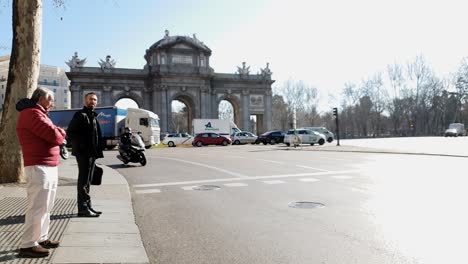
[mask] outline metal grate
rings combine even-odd
[[[18,249],[20,244],[24,226],[24,215],[27,208],[27,198],[17,197],[7,197],[0,200],[0,263],[12,263],[16,264],[29,263],[49,263],[55,250],[51,250],[51,254],[46,258],[30,259],[32,258],[20,258],[18,255]],[[53,210],[51,214],[51,220],[49,232],[50,239],[59,241],[69,221],[69,219],[75,215],[76,205],[76,199],[56,199]]]

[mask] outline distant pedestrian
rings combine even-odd
[[[33,93],[31,99],[26,98],[19,101],[16,105],[16,109],[20,112],[16,127],[17,135],[21,146],[24,163],[25,174],[27,178],[27,191],[28,207],[25,217],[25,226],[20,249],[20,255],[27,257],[45,257],[49,255],[49,248],[55,248],[59,246],[59,241],[53,241],[49,239],[48,235],[50,220],[50,213],[54,205],[58,182],[58,166],[60,159],[60,151],[59,147],[63,142],[65,138],[65,131],[52,123],[48,116],[48,112],[53,105],[54,99],[54,95],[50,90],[42,88],[37,88]]]
[[[94,173],[96,159],[103,158],[103,144],[100,126],[97,119],[97,115],[94,110],[97,104],[98,99],[96,94],[92,92],[85,94],[83,109],[76,112],[73,117],[67,129],[67,134],[72,144],[72,155],[76,156],[79,172],[77,186],[77,194],[78,216],[81,217],[98,217],[102,213],[93,209],[92,206],[90,192],[90,185],[93,173]]]

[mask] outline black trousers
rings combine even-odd
[[[92,176],[94,172],[95,164],[96,159],[94,157],[84,156],[76,156],[76,158],[78,165],[79,172],[78,176],[77,189],[77,199],[78,211],[84,211],[88,210],[91,206],[90,187]]]

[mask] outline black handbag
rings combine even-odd
[[[101,185],[102,182],[103,170],[102,168],[96,165],[95,164],[94,172],[91,181],[91,185]]]

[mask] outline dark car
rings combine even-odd
[[[283,143],[285,134],[283,132],[279,131],[268,131],[259,136],[257,140],[258,140],[258,143],[262,143],[265,145],[269,143],[273,145],[274,144],[279,143]]]
[[[200,147],[204,145],[221,145],[226,146],[232,143],[231,139],[227,137],[219,135],[220,134],[214,133],[199,133],[193,140],[192,145]]]

